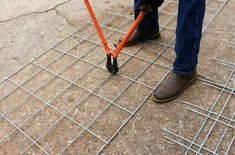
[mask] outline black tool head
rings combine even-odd
[[[110,74],[114,74],[114,75],[118,73],[119,70],[117,62],[117,59],[113,59],[113,62],[112,59],[111,55],[107,55],[107,62],[106,67],[110,73]]]

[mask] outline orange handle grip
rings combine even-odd
[[[128,40],[131,36],[144,17],[144,13],[141,11],[138,16],[134,23],[133,23],[131,27],[127,33],[124,38],[121,42],[117,47],[117,48],[112,54],[113,58],[114,58],[116,59],[123,48]]]
[[[111,51],[110,53],[110,49],[104,36],[102,31],[96,18],[93,10],[92,9],[90,4],[88,0],[84,0],[86,6],[88,11],[95,26],[97,31],[102,43],[104,48],[107,55],[110,55]]]

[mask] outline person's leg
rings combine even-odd
[[[153,32],[151,33],[158,32],[159,30],[158,17],[158,13],[156,12],[150,12],[146,14],[140,24],[137,29],[138,32],[146,33],[147,32]],[[140,12],[140,11],[139,7],[142,1],[143,0],[134,0],[134,13],[135,19],[137,18]]]
[[[202,34],[202,30],[203,20],[205,12],[205,0],[179,0],[179,7],[177,23],[176,36],[176,44],[175,46],[176,58],[173,65],[173,72],[177,74],[184,75],[189,75],[193,73],[196,69],[196,68],[198,61],[198,56],[200,45],[201,38]]]
[[[128,40],[125,46],[131,46],[136,44],[142,41],[150,39],[156,39],[160,37],[159,29],[158,16],[157,6],[155,6],[153,7],[157,9],[154,9],[155,11],[150,12],[146,14],[140,24],[138,25],[137,29]],[[135,20],[139,14],[141,10],[139,8],[140,5],[143,0],[134,0],[134,10]],[[119,40],[119,42],[121,42],[123,38],[121,37]],[[163,2],[163,0],[160,0],[160,2]]]
[[[167,102],[172,100],[176,98],[181,95],[184,91],[196,78],[196,68],[198,60],[198,55],[202,33],[202,28],[203,20],[205,12],[205,0],[179,0],[179,5],[176,34],[176,45],[175,49],[176,53],[176,58],[173,65],[173,71],[166,80],[162,82],[158,88],[155,91],[153,95],[153,100],[159,103]]]

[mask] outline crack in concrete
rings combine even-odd
[[[56,12],[56,15],[60,16],[65,19],[66,22],[73,27],[77,28],[76,27],[76,25],[69,21],[69,19],[64,15],[60,13],[59,12],[55,7],[54,11]]]
[[[53,7],[44,11],[32,12],[31,13],[23,14],[13,18],[1,21],[0,20],[0,24],[3,23],[5,23],[19,18],[31,15],[36,14],[41,14],[46,13],[50,11],[54,10],[58,7],[67,3],[71,2],[71,0],[66,0],[68,1],[65,1],[56,5]]]

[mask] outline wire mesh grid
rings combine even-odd
[[[234,144],[235,132],[235,121],[234,117],[235,113],[234,106],[235,101],[234,95],[235,87],[230,91],[225,91],[225,87],[223,87],[216,99],[208,108],[205,108],[183,100],[181,102],[187,106],[186,108],[193,113],[203,117],[203,122],[198,130],[195,134],[193,138],[188,139],[183,137],[182,136],[164,128],[161,129],[167,133],[166,138],[186,148],[185,154],[231,154],[235,151],[231,149]],[[228,67],[230,67],[231,71],[225,84],[226,87],[235,76],[234,72],[235,70],[234,66],[230,64]],[[222,60],[216,59],[220,63],[224,63],[223,66],[228,64]]]
[[[198,130],[195,134],[193,138],[186,138],[169,130],[165,128],[161,129],[166,133],[165,137],[186,149],[185,154],[233,154],[234,152],[235,128],[235,120],[234,119],[235,111],[233,107],[235,102],[234,98],[235,88],[233,79],[235,75],[234,72],[235,71],[234,64],[220,59],[215,59],[211,58],[218,63],[224,65],[230,68],[230,72],[228,76],[224,85],[218,84],[218,83],[211,85],[210,81],[200,78],[199,80],[203,82],[203,84],[214,87],[218,87],[216,88],[221,90],[215,102],[213,102],[211,106],[207,108],[202,107],[186,101],[181,101],[182,103],[187,105],[187,109],[192,112],[198,115],[203,117],[203,122]],[[208,17],[205,18],[209,24],[213,19],[219,12],[223,8],[227,1],[221,1],[221,6],[217,5],[218,11],[214,8],[209,8],[215,12],[208,21]],[[207,3],[215,3],[215,1],[207,1]],[[204,30],[207,28],[208,24],[204,25]],[[223,100],[222,102],[222,98],[226,98]]]
[[[101,45],[92,24],[88,22],[72,33],[38,57],[4,80],[0,82],[0,105],[1,123],[3,131],[0,138],[0,148],[4,153],[17,154],[63,154],[79,152],[81,154],[100,154],[126,124],[135,114],[150,96],[155,88],[167,77],[171,70],[171,63],[174,59],[172,52],[174,46],[175,38],[174,34],[177,14],[177,7],[178,3],[175,1],[166,1],[159,10],[160,16],[160,24],[162,36],[159,40],[142,43],[134,47],[125,48],[119,58],[120,73],[116,76],[109,75],[105,68],[105,56]],[[133,21],[133,11],[131,2],[119,1],[100,14],[100,21],[105,34],[111,42],[115,43],[119,36],[123,35]],[[234,120],[208,110],[204,109],[204,113],[200,113],[194,109],[189,109],[195,112],[206,117],[206,119],[212,119],[217,123],[221,123],[228,127],[224,133],[226,134],[228,128],[234,128]],[[220,1],[213,3],[207,0],[208,7],[204,26],[204,30],[227,1]],[[213,83],[204,79],[200,80],[206,84],[212,86],[217,89],[230,94],[228,101],[234,94],[234,90],[226,84],[222,85]],[[195,140],[191,141],[189,146],[183,145],[188,148],[188,152],[193,150],[196,145],[199,149],[195,151],[199,154],[201,150],[206,150],[214,154],[215,152],[204,147],[205,140],[201,145],[195,144],[196,135]],[[234,68],[233,64],[228,64],[218,59],[217,61]],[[228,146],[231,147],[235,137]],[[175,134],[165,129],[164,129],[168,133]],[[182,102],[192,105],[190,103],[183,101]],[[20,145],[13,145],[16,143],[20,143]]]

